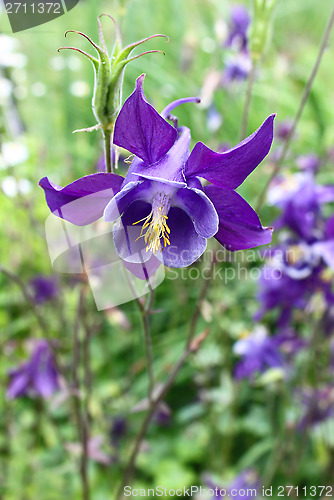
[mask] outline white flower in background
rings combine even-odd
[[[51,68],[56,71],[60,71],[64,70],[66,66],[66,62],[64,57],[60,55],[52,58],[51,57],[50,64]]]
[[[29,158],[29,152],[27,146],[20,142],[4,142],[1,147],[0,164],[0,168],[5,168],[23,163]]]
[[[70,70],[75,71],[79,70],[82,66],[82,61],[77,56],[73,55],[71,56],[69,56],[66,61],[67,62],[67,66]]]
[[[18,41],[13,37],[7,35],[1,34],[0,35],[0,39],[1,53],[10,53],[15,51],[18,47]]]
[[[4,105],[9,97],[10,97],[13,87],[12,83],[8,79],[0,77],[0,105]]]
[[[18,195],[19,193],[24,194],[28,194],[32,189],[32,184],[29,180],[25,179],[21,179],[17,180],[14,176],[6,176],[1,183],[1,187],[4,194],[9,197],[12,198]]]
[[[27,61],[27,57],[23,54],[17,51],[18,45],[17,41],[12,37],[6,35],[0,34],[0,45],[1,49],[0,54],[0,67],[5,67],[22,68],[26,65]]]
[[[70,88],[70,93],[76,97],[82,98],[86,97],[90,94],[91,90],[91,89],[88,83],[84,81],[77,81],[73,82]]]
[[[46,87],[44,83],[40,82],[35,82],[31,87],[31,92],[34,96],[39,97],[43,97],[46,93]]]

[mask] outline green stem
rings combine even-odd
[[[81,348],[79,335],[81,322],[84,309],[84,301],[85,291],[83,286],[80,291],[76,317],[74,326],[73,353],[72,379],[73,383],[73,406],[76,422],[81,449],[80,464],[79,468],[82,490],[82,500],[90,500],[90,489],[88,471],[88,466],[89,460],[88,453],[89,431],[89,425],[87,415],[82,407],[81,397],[82,399],[79,374],[79,369],[81,356],[80,355]]]
[[[104,141],[105,156],[106,170],[109,174],[113,172],[112,157],[111,151],[112,143],[112,137],[113,135],[111,129],[107,129],[103,131]]]
[[[153,357],[152,340],[151,336],[150,321],[150,316],[152,312],[152,308],[154,300],[154,290],[150,288],[150,294],[145,307],[142,306],[139,300],[137,300],[141,313],[142,317],[145,340],[146,355],[149,380],[148,397],[150,404],[152,404],[153,396],[153,392],[155,383],[154,380]]]
[[[250,107],[252,96],[255,79],[256,70],[257,66],[255,62],[252,62],[252,66],[248,78],[247,86],[245,103],[243,113],[241,129],[240,136],[240,140],[243,140],[245,138],[247,131],[248,119]]]
[[[286,156],[295,133],[296,128],[301,117],[309,96],[314,80],[316,76],[323,56],[328,44],[329,39],[334,22],[334,7],[325,30],[316,60],[313,68],[304,90],[296,115],[289,133],[286,138],[282,151],[266,184],[260,195],[256,208],[256,211],[260,209],[264,201],[268,189],[271,183],[278,173],[281,166]]]

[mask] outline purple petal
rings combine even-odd
[[[104,209],[112,197],[120,191],[124,178],[118,175],[109,173],[97,173],[83,177],[62,188],[53,183],[46,177],[42,178],[39,184],[44,189],[47,203],[52,213],[78,226],[83,226],[91,223],[102,217]]]
[[[229,189],[236,189],[245,179],[259,164],[269,152],[273,138],[273,123],[275,115],[268,116],[259,129],[232,149],[222,153],[216,153],[200,142],[196,144],[188,160],[186,167],[186,177],[198,176],[206,179],[216,185]]]
[[[329,203],[334,201],[334,186],[330,185],[317,185],[314,187],[317,199],[317,202],[321,204],[324,203]]]
[[[218,216],[214,206],[210,199],[205,195],[203,191],[193,188],[182,188],[184,189],[179,189],[173,198],[173,206],[177,206],[186,212],[193,222],[196,232],[201,236],[205,238],[210,238],[216,234],[218,230]]]
[[[263,228],[260,221],[256,213],[244,199],[239,194],[232,190],[228,190],[208,185],[205,189],[205,194],[210,198],[214,205],[219,217],[219,228],[215,238],[230,251],[252,248],[261,245],[270,243],[272,235],[272,228]]]
[[[162,258],[164,264],[169,267],[178,268],[187,267],[198,259],[205,251],[208,241],[197,233],[191,220],[184,210],[173,206],[168,213],[168,225],[170,229],[170,246],[163,249],[162,254],[157,257]]]
[[[138,175],[145,178],[158,181],[162,181],[166,184],[182,187],[182,186],[186,186],[185,178],[183,173],[185,164],[189,155],[189,146],[191,138],[190,131],[187,127],[182,127],[180,136],[164,157],[153,165],[147,166],[144,163],[138,164],[137,168],[132,170],[131,173]]]
[[[177,131],[167,122],[158,113],[147,101],[143,91],[143,82],[146,74],[142,74],[137,80],[134,92],[131,95],[125,102],[116,120],[114,134],[114,142],[117,146],[122,147],[144,160],[146,164],[151,164],[161,159],[167,153],[174,143],[177,138]]]
[[[44,398],[48,398],[57,390],[59,386],[58,381],[58,377],[57,372],[55,368],[53,358],[51,352],[44,352],[39,361],[39,363],[35,370],[33,381],[34,387],[37,393],[41,395]]]
[[[13,399],[21,396],[27,392],[29,388],[30,382],[30,376],[29,371],[26,365],[22,365],[22,367],[16,370],[10,374],[10,382],[7,391],[7,399]]]
[[[136,181],[134,182],[130,182],[124,186],[122,190],[112,199],[110,201],[106,207],[104,213],[104,220],[110,222],[116,221],[124,212],[128,208],[131,203],[138,200],[150,202],[152,198],[152,186],[150,181]]]
[[[334,239],[331,240],[317,243],[313,245],[314,252],[322,258],[328,266],[332,269],[334,269]]]
[[[117,252],[123,261],[126,261],[131,263],[140,264],[147,262],[152,255],[152,251],[146,252],[146,245],[143,237],[140,237],[143,222],[136,224],[135,223],[148,216],[151,210],[151,205],[143,201],[134,201],[125,211],[121,219],[115,224],[113,232],[113,239]]]

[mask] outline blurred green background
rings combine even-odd
[[[159,110],[179,97],[202,95],[203,83],[210,71],[223,71],[225,51],[224,44],[232,0],[142,0],[122,1],[82,0],[72,11],[51,23],[12,35],[6,13],[0,12],[0,76],[12,82],[11,97],[0,92],[0,142],[13,145],[1,156],[0,243],[1,265],[14,271],[27,284],[36,274],[52,274],[44,232],[44,222],[49,213],[38,180],[45,175],[60,185],[65,185],[80,176],[94,172],[103,147],[99,132],[71,134],[73,130],[94,125],[91,103],[93,87],[93,70],[90,63],[77,53],[70,51],[56,52],[59,47],[69,44],[91,52],[88,42],[73,33],[64,39],[66,29],[80,30],[97,40],[97,15],[106,11],[118,21],[125,45],[155,33],[167,34],[171,42],[154,38],[144,49],[163,49],[167,55],[151,54],[129,64],[125,74],[123,99],[129,96],[139,75],[146,72],[145,89],[148,100]],[[148,435],[148,453],[140,453],[135,483],[138,488],[161,484],[172,488],[203,483],[207,473],[221,485],[228,484],[245,468],[255,467],[264,481],[269,478],[277,484],[328,484],[332,479],[334,452],[334,424],[312,433],[301,455],[300,447],[305,437],[288,430],[297,409],[287,383],[269,377],[255,385],[235,382],[232,377],[234,358],[230,347],[241,334],[254,328],[252,317],[257,308],[255,282],[244,280],[223,284],[218,280],[213,285],[201,317],[199,330],[209,323],[210,337],[182,371],[167,400],[172,413],[170,426],[152,425]],[[93,434],[103,436],[103,450],[113,457],[113,463],[107,467],[92,461],[90,467],[93,500],[105,500],[111,498],[142,415],[130,411],[145,395],[147,382],[140,319],[133,302],[111,311],[97,313],[92,298],[88,297],[90,317],[98,332],[92,340],[92,364],[94,383],[91,405]],[[76,429],[72,422],[68,401],[56,405],[29,398],[8,402],[3,389],[0,402],[0,446],[2,498],[6,500],[52,500],[81,498],[76,454],[65,445],[76,441]],[[271,43],[259,70],[255,85],[247,133],[253,132],[270,113],[277,112],[277,123],[292,119],[297,109],[303,88],[310,74],[333,2],[329,0],[279,0],[275,9]],[[157,289],[156,306],[161,312],[151,318],[157,376],[165,377],[181,350],[199,290],[198,282],[184,279],[189,271],[185,269],[178,280],[167,280]],[[322,181],[333,182],[333,165],[326,156],[334,141],[334,59],[331,47],[325,55],[284,169],[293,168],[295,155],[313,152],[323,158]],[[17,286],[0,275],[1,385],[5,390],[8,370],[26,358],[25,340],[42,336],[36,321]],[[232,145],[238,143],[246,86],[244,82],[227,89],[219,88],[214,95],[214,104],[222,118],[222,125],[215,132],[208,127],[208,109],[201,105],[187,104],[178,109],[179,123],[191,127],[193,143],[201,140],[214,150],[224,143]],[[64,363],[70,365],[73,327],[78,290],[64,278],[64,291],[57,310],[53,304],[45,304],[42,311],[51,337],[59,340]],[[270,159],[254,172],[241,191],[253,205],[270,172]],[[109,443],[115,417],[125,418],[127,430],[116,448]],[[114,28],[109,18],[102,21],[109,48],[114,42]],[[272,208],[264,207],[261,214],[263,225],[269,225],[275,213]],[[277,439],[282,436],[290,442],[283,459],[278,450]],[[8,36],[15,46],[7,57]],[[24,160],[17,161],[20,151]]]

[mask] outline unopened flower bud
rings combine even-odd
[[[91,61],[93,65],[95,73],[95,81],[92,105],[95,117],[99,125],[84,130],[93,130],[97,128],[101,128],[103,132],[109,131],[113,131],[114,124],[121,107],[122,99],[122,86],[125,67],[129,62],[146,54],[154,52],[164,53],[160,50],[151,50],[130,58],[133,49],[152,38],[159,37],[164,37],[168,39],[167,35],[156,34],[127,46],[122,49],[122,42],[120,32],[116,23],[112,17],[107,14],[103,14],[98,18],[99,30],[99,45],[92,41],[88,36],[81,32],[73,30],[66,31],[65,36],[69,33],[76,33],[87,39],[97,52],[97,58],[75,47],[62,47],[58,50],[68,49],[75,50],[81,53]],[[100,19],[103,15],[111,18],[114,23],[116,30],[116,40],[111,54],[109,54],[104,40]]]
[[[253,5],[254,3],[253,18],[249,33],[249,48],[253,62],[259,61],[266,51],[270,41],[272,33],[272,18],[273,10],[277,0],[254,0]]]

